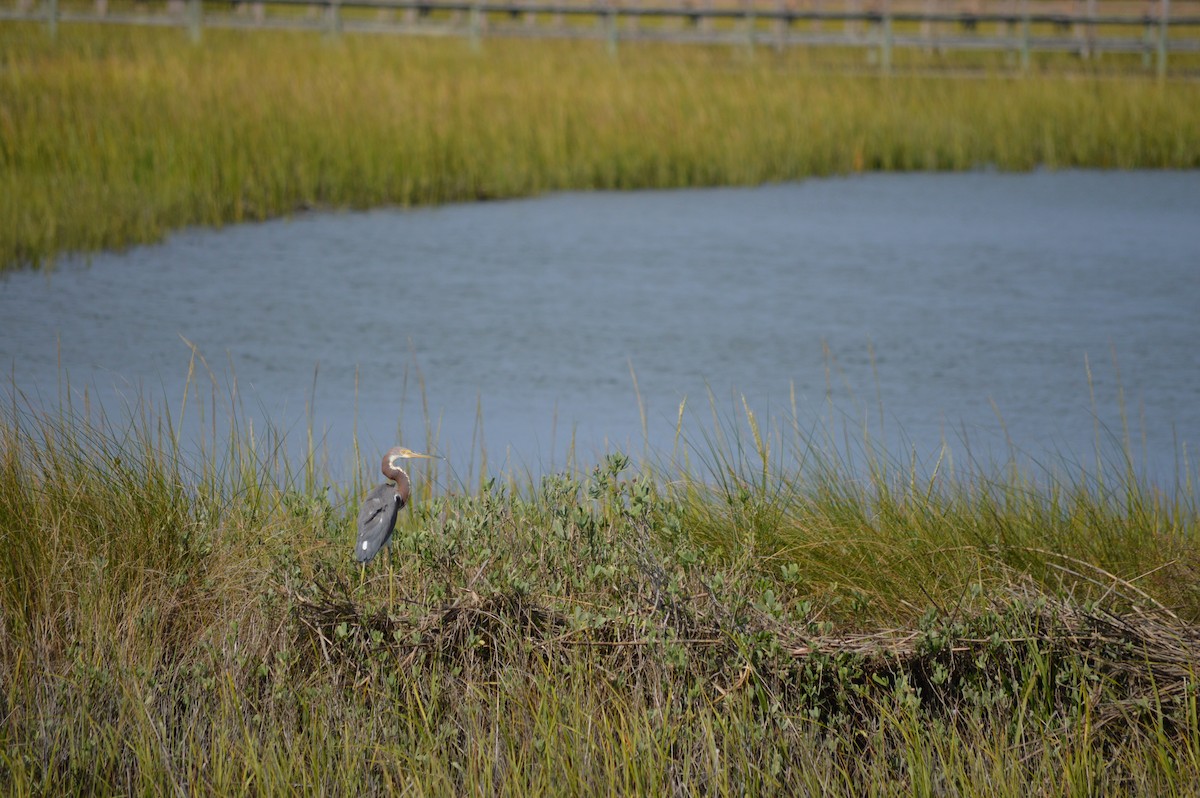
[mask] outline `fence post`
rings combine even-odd
[[[481,44],[482,14],[480,9],[478,0],[475,1],[470,8],[468,18],[470,47],[472,51],[477,52],[481,49]]]
[[[892,57],[893,39],[891,5],[890,0],[885,0],[883,12],[882,27],[881,70],[884,75],[890,75],[892,67]]]
[[[610,56],[616,56],[618,44],[618,23],[614,0],[609,0],[608,9],[605,14],[605,27],[607,50]]]
[[[776,52],[782,53],[786,45],[788,36],[790,32],[791,23],[786,4],[786,0],[778,0],[775,11],[781,15],[774,23],[775,39],[775,46]]]
[[[1085,58],[1090,59],[1094,56],[1096,33],[1095,29],[1096,5],[1096,0],[1087,0],[1086,7],[1086,12],[1087,20],[1085,24],[1083,54]]]
[[[1168,23],[1170,0],[1161,0],[1157,57],[1157,76],[1160,81],[1165,79],[1167,71],[1168,45],[1167,39],[1169,30]]]
[[[341,32],[342,24],[340,12],[340,4],[339,0],[327,0],[326,21],[325,31],[327,35],[336,36]]]
[[[57,34],[59,12],[58,5],[58,0],[46,0],[45,7],[46,22],[48,34],[51,40],[56,40]]]
[[[190,41],[194,44],[198,44],[201,40],[202,10],[201,0],[188,0],[187,7],[187,23]]]
[[[747,0],[747,12],[745,18],[745,47],[748,54],[753,56],[755,43],[755,38],[756,16],[753,4],[754,0]]]
[[[1031,32],[1031,25],[1029,5],[1029,0],[1023,0],[1022,8],[1020,65],[1022,72],[1028,73],[1031,61],[1031,44],[1030,40]]]

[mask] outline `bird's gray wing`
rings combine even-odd
[[[395,488],[388,484],[382,484],[371,490],[365,498],[361,506],[358,517],[358,534],[355,547],[355,560],[364,563],[372,559],[391,537],[399,509]]]

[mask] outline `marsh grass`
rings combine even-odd
[[[233,418],[201,444],[180,434],[187,409],[139,408],[113,420],[71,405],[42,409],[12,390],[0,421],[0,778],[9,794],[254,792],[576,794],[744,793],[1047,795],[1186,792],[1200,777],[1199,656],[1195,489],[1187,479],[1168,497],[1118,467],[1107,477],[918,468],[877,456],[865,471],[809,430],[767,431],[750,412],[686,446],[690,465],[635,463],[622,454],[541,478],[494,474],[478,488],[431,489],[438,476],[418,475],[418,500],[402,518],[389,554],[360,575],[348,556],[358,493],[275,454],[286,444]]]
[[[465,42],[348,36],[329,42],[312,33],[210,31],[200,47],[187,46],[178,31],[64,27],[56,44],[37,25],[0,24],[0,268],[49,262],[61,252],[86,252],[152,241],[184,225],[217,225],[272,217],[305,209],[427,204],[521,196],[562,189],[623,189],[755,184],[858,171],[1067,168],[1193,168],[1200,163],[1200,86],[1190,82],[1052,74],[1031,80],[994,75],[973,79],[835,74],[813,68],[803,51],[751,58],[734,49],[650,45],[626,48],[615,61],[597,44],[491,41],[477,54]]]

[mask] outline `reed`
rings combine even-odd
[[[1200,736],[1195,675],[1200,663],[1195,484],[1184,479],[1170,495],[1140,482],[1118,457],[1106,476],[915,467],[874,452],[862,470],[820,434],[763,429],[750,413],[682,446],[688,456],[639,464],[614,451],[596,463],[538,479],[494,473],[478,487],[433,490],[434,476],[418,471],[415,507],[404,513],[388,560],[371,564],[362,583],[349,555],[357,492],[282,454],[288,442],[253,433],[235,412],[225,429],[180,433],[197,409],[138,408],[112,419],[70,404],[43,408],[10,391],[0,411],[0,778],[11,795],[247,792],[573,794],[739,793],[1045,795],[1186,793],[1200,777]]]
[[[598,45],[489,41],[481,54],[456,41],[346,36],[332,42],[302,33],[210,31],[201,46],[188,46],[178,31],[64,27],[54,44],[36,24],[0,24],[0,268],[49,263],[62,252],[84,252],[154,241],[180,226],[234,224],[314,208],[425,204],[520,196],[561,189],[621,189],[750,184],[870,170],[1032,169],[1036,167],[1193,168],[1200,164],[1200,85],[1178,80],[1159,85],[1137,77],[1050,75],[1034,78],[878,77],[815,71],[802,53],[746,55],[723,49],[653,46],[626,47],[615,61]]]

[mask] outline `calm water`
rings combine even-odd
[[[1091,462],[1098,420],[1120,434],[1120,390],[1133,427],[1135,449],[1153,479],[1173,479],[1182,442],[1200,443],[1200,173],[1064,173],[865,176],[750,189],[578,194],[423,210],[314,214],[276,222],[175,234],[165,244],[63,263],[52,276],[25,272],[0,278],[0,362],[25,393],[52,401],[64,369],[77,393],[84,387],[115,414],[135,395],[164,397],[178,408],[193,343],[226,387],[234,374],[245,409],[303,438],[309,400],[335,469],[350,456],[354,424],[371,459],[400,435],[410,445],[425,446],[421,385],[432,418],[441,425],[439,448],[460,473],[469,469],[480,413],[489,459],[544,472],[560,464],[571,435],[586,460],[609,446],[642,451],[643,432],[631,368],[646,409],[651,446],[669,454],[680,400],[688,398],[692,440],[712,429],[709,391],[726,420],[741,412],[741,395],[767,423],[785,424],[794,398],[802,428],[865,424],[899,456],[934,457],[943,440],[960,456],[1004,457],[1006,433],[1026,457]]]

